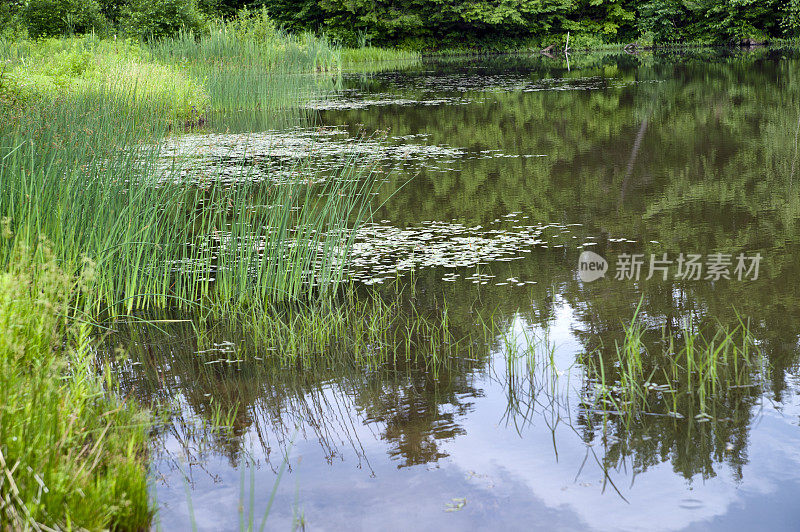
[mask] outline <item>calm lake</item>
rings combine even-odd
[[[218,365],[211,371],[196,361],[199,342],[191,324],[175,322],[135,339],[139,354],[116,365],[123,389],[144,402],[171,401],[175,415],[153,436],[152,492],[159,508],[155,526],[164,529],[237,530],[252,511],[257,527],[269,505],[266,529],[359,530],[543,529],[548,530],[795,530],[800,528],[800,345],[800,158],[800,55],[784,50],[749,51],[693,51],[682,54],[521,56],[436,60],[375,74],[346,74],[338,92],[313,100],[314,128],[232,134],[225,128],[176,140],[166,153],[186,153],[217,169],[244,158],[255,176],[288,187],[299,159],[330,169],[353,155],[387,177],[374,201],[373,221],[358,232],[348,271],[361,290],[380,290],[406,310],[448,323],[455,332],[481,339],[457,361],[433,372],[424,363],[370,368],[328,366],[295,372],[270,367],[270,361]],[[639,307],[648,338],[656,340],[667,330],[747,320],[768,363],[761,379],[715,401],[702,411],[656,411],[632,418],[588,406],[587,353],[610,354]],[[239,404],[231,435],[207,434],[204,425],[217,407]],[[229,359],[238,357],[236,328],[220,328],[202,343]],[[608,261],[604,277],[590,281],[579,268],[579,256],[588,250]],[[493,336],[485,336],[486,319],[495,324]]]

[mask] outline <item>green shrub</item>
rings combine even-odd
[[[104,32],[107,26],[107,22],[101,11],[100,6],[97,0],[29,0],[22,10],[22,19],[31,37],[54,36],[75,33]]]
[[[97,0],[102,14],[113,24],[115,24],[119,21],[119,17],[123,8],[129,3],[128,0]]]
[[[0,38],[15,38],[19,32],[20,27],[18,16],[22,6],[22,0],[9,0],[4,2],[0,2]]]
[[[277,40],[283,36],[275,21],[269,17],[266,8],[259,10],[251,11],[245,8],[238,12],[237,16],[227,24],[227,28],[232,31],[240,40],[251,40],[259,42],[271,42]]]
[[[781,22],[781,26],[784,31],[785,36],[790,37],[796,37],[800,36],[800,0],[787,0],[783,9],[783,16]]]
[[[132,0],[123,8],[120,17],[120,26],[127,33],[132,36],[147,40],[157,40],[175,35],[182,29],[193,31],[199,31],[204,26],[204,19],[198,8],[196,0]]]

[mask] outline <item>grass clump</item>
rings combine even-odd
[[[149,519],[145,456],[148,420],[144,413],[106,390],[93,365],[92,347],[88,339],[88,327],[70,319],[74,314],[70,304],[88,279],[76,280],[59,268],[45,244],[35,253],[19,252],[10,267],[0,274],[0,522],[14,530],[40,529],[42,525],[67,529],[77,528],[94,530],[113,528],[137,530],[147,526]],[[9,239],[9,226],[5,223],[5,240]]]
[[[392,48],[377,47],[368,45],[363,45],[355,48],[345,47],[340,50],[340,63],[343,69],[381,68],[385,64],[390,64],[394,69],[401,65],[416,62],[421,59],[421,54],[417,51]]]
[[[588,377],[588,391],[586,400],[589,406],[622,415],[661,414],[676,417],[712,418],[743,397],[762,390],[768,378],[768,363],[749,327],[743,321],[732,327],[719,324],[701,330],[684,321],[678,331],[662,330],[660,341],[653,347],[645,339],[646,330],[637,314],[624,328],[624,337],[610,352],[596,351],[583,359]]]
[[[320,368],[331,370],[347,367],[373,371],[385,367],[412,366],[425,369],[433,374],[459,363],[459,359],[473,360],[477,355],[479,338],[467,333],[460,333],[449,320],[446,302],[436,309],[423,312],[404,301],[404,296],[399,290],[394,298],[369,290],[361,292],[349,285],[338,294],[308,303],[279,304],[234,315],[214,314],[184,314],[182,319],[172,319],[170,314],[150,315],[150,319],[128,322],[121,320],[114,326],[117,331],[127,333],[108,335],[109,346],[124,346],[125,352],[147,346],[148,352],[159,349],[159,342],[152,339],[167,331],[173,338],[187,338],[182,349],[174,349],[181,342],[170,342],[170,348],[200,367],[213,368],[269,365],[282,371],[313,371]]]
[[[324,37],[318,37],[310,33],[290,34],[278,28],[265,12],[245,13],[231,21],[218,21],[211,23],[208,30],[199,32],[181,31],[174,36],[151,43],[150,48],[162,60],[170,62],[177,58],[184,58],[192,63],[198,61],[218,65],[230,60],[244,61],[246,65],[259,64],[262,73],[295,73],[334,70],[338,68],[339,48]]]
[[[198,34],[183,32],[172,38],[150,43],[147,47],[162,64],[182,64],[193,79],[201,80],[209,95],[209,111],[207,119],[214,127],[252,132],[291,126],[308,119],[303,105],[317,94],[332,91],[334,86],[330,75],[318,75],[318,71],[336,70],[338,63],[338,51],[324,39],[307,34],[300,36],[292,36],[278,31],[274,33],[241,28],[236,22],[213,24],[210,31]]]
[[[237,308],[277,301],[295,300],[328,291],[341,280],[343,264],[355,234],[348,228],[364,219],[377,179],[353,159],[333,174],[317,181],[312,168],[297,167],[296,182],[280,185],[251,178],[252,167],[221,168],[222,177],[174,159],[161,157],[157,119],[144,113],[120,113],[115,101],[88,95],[61,105],[30,106],[0,131],[0,217],[9,218],[14,237],[0,244],[0,269],[12,263],[11,250],[20,244],[35,250],[41,235],[49,239],[60,266],[71,275],[79,275],[86,256],[97,265],[96,279],[82,296],[94,315],[128,313],[135,310],[191,307],[197,305],[233,311]]]

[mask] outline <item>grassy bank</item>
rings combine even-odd
[[[259,109],[295,125],[307,125],[302,114],[288,114],[316,89],[313,72],[337,68],[338,50],[308,36],[295,38],[278,35],[271,44],[226,32],[194,39],[185,36],[147,46],[91,37],[2,43],[0,53],[4,65],[0,82],[0,274],[0,426],[2,523],[14,529],[46,527],[142,529],[149,524],[146,455],[148,421],[140,408],[117,397],[113,377],[99,378],[92,338],[136,310],[258,315],[264,306],[289,301],[306,301],[331,292],[341,279],[341,265],[353,238],[345,228],[362,220],[377,180],[353,158],[324,180],[315,178],[316,169],[301,165],[295,169],[296,182],[280,185],[253,179],[243,164],[225,178],[162,155],[165,140],[204,115],[227,119],[233,111]],[[301,73],[311,73],[308,93],[298,90]],[[285,44],[296,49],[291,62],[282,61],[288,54]],[[87,325],[104,318],[102,327]]]
[[[343,70],[381,70],[387,65],[397,66],[418,61],[421,55],[417,52],[368,46],[347,48],[310,33],[295,35],[280,29],[264,12],[244,13],[239,18],[212,23],[201,33],[182,31],[175,36],[146,43],[113,37],[104,39],[91,35],[76,37],[13,41],[0,40],[0,101],[18,106],[31,101],[65,102],[98,98],[159,116],[167,123],[175,122],[193,125],[205,123],[213,117],[230,120],[235,115],[257,115],[247,126],[257,128],[283,126],[302,118],[302,106],[313,95],[333,90],[336,75]]]
[[[40,525],[70,529],[77,527],[92,530],[115,528],[137,530],[146,527],[150,519],[146,481],[147,415],[135,405],[125,401],[105,385],[94,367],[88,327],[76,319],[72,304],[78,291],[89,281],[89,269],[78,281],[60,269],[44,244],[33,254],[18,247],[16,257],[0,274],[0,500],[0,524],[10,530],[41,529]],[[6,220],[3,241],[7,242],[13,238]]]
[[[0,59],[4,64],[1,82],[7,94],[11,94],[30,105],[32,101],[67,102],[75,100],[97,99],[110,100],[121,106],[131,106],[156,112],[168,119],[189,117],[195,111],[205,109],[209,103],[208,91],[198,80],[192,78],[178,66],[156,62],[151,53],[139,44],[129,41],[102,40],[91,36],[60,39],[47,39],[38,41],[0,42]]]

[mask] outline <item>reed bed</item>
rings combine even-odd
[[[346,229],[364,219],[377,180],[353,158],[320,185],[311,187],[313,168],[296,168],[297,183],[278,185],[250,180],[246,167],[223,183],[211,176],[181,173],[177,162],[166,168],[144,117],[136,113],[122,114],[112,99],[88,97],[29,111],[0,134],[0,218],[6,221],[12,236],[0,244],[0,266],[7,267],[12,257],[10,251],[21,244],[34,249],[42,235],[51,241],[56,258],[65,270],[77,275],[87,263],[97,269],[97,280],[83,302],[86,311],[95,314],[132,312],[137,309],[218,305],[228,310],[269,301],[300,299],[313,292],[324,293],[341,280],[341,268],[354,233]]]
[[[352,157],[322,179],[307,165],[297,165],[290,183],[254,179],[244,164],[221,176],[162,155],[165,139],[207,114],[203,106],[216,104],[233,108],[245,101],[252,85],[212,84],[206,103],[194,103],[173,80],[182,80],[198,88],[200,67],[158,62],[147,54],[147,66],[127,69],[129,59],[142,51],[119,51],[119,62],[104,62],[111,51],[89,39],[51,44],[60,58],[49,66],[41,44],[0,45],[0,51],[14,66],[0,73],[0,363],[0,520],[14,528],[144,529],[150,520],[145,461],[150,421],[135,404],[121,401],[115,391],[116,376],[95,364],[94,333],[142,311],[255,317],[272,305],[324,300],[339,286],[355,227],[369,215],[369,201],[378,183],[370,169]],[[295,125],[306,115],[287,115],[301,97],[286,70],[250,97],[249,109],[261,107]],[[204,71],[234,78],[234,61],[218,49],[215,55],[195,54]],[[253,84],[263,56],[246,65]],[[147,84],[148,77],[169,88],[160,94]],[[130,77],[110,81],[120,64]],[[270,88],[282,84],[286,100]],[[68,90],[49,90],[62,81]],[[56,72],[63,64],[78,66]]]
[[[368,68],[369,69],[397,68],[402,66],[415,63],[421,60],[422,54],[416,51],[370,46],[365,44],[355,48],[341,48],[340,53],[339,63],[343,69],[351,69],[356,70]]]
[[[207,118],[215,125],[237,131],[258,131],[287,125],[286,118],[293,120],[307,116],[306,105],[309,100],[322,94],[329,93],[340,87],[342,70],[376,71],[403,66],[421,60],[421,54],[414,52],[369,46],[365,42],[356,48],[344,48],[323,37],[309,33],[291,34],[278,27],[264,9],[252,11],[244,9],[234,20],[213,22],[208,31],[196,35],[190,32],[181,32],[176,37],[149,44],[148,49],[162,64],[180,64],[196,79],[201,79],[211,95]]]
[[[149,44],[149,49],[161,63],[181,65],[193,78],[202,80],[210,96],[209,106],[204,111],[204,119],[216,127],[236,131],[258,131],[283,127],[308,119],[309,114],[305,109],[305,103],[315,95],[335,90],[339,51],[323,38],[318,38],[311,35],[292,36],[279,31],[254,33],[233,23],[217,23],[206,33],[199,35],[183,32],[173,38]]]
[[[309,375],[319,371],[334,372],[350,368],[362,371],[376,371],[387,368],[417,368],[433,374],[447,370],[462,360],[474,360],[477,355],[480,339],[468,333],[460,333],[449,323],[446,303],[425,315],[411,306],[402,304],[402,294],[390,297],[371,290],[361,292],[349,285],[337,295],[308,303],[280,304],[239,314],[233,319],[225,315],[184,314],[179,320],[170,314],[150,315],[149,319],[118,321],[114,333],[108,336],[109,354],[118,345],[130,346],[134,350],[145,346],[149,354],[159,349],[159,337],[169,331],[169,337],[181,339],[179,344],[170,343],[171,353],[164,357],[180,359],[201,370],[256,368],[274,370],[276,378],[285,378],[294,373]],[[169,366],[177,367],[184,363],[173,360]],[[195,375],[194,382],[204,380]]]

